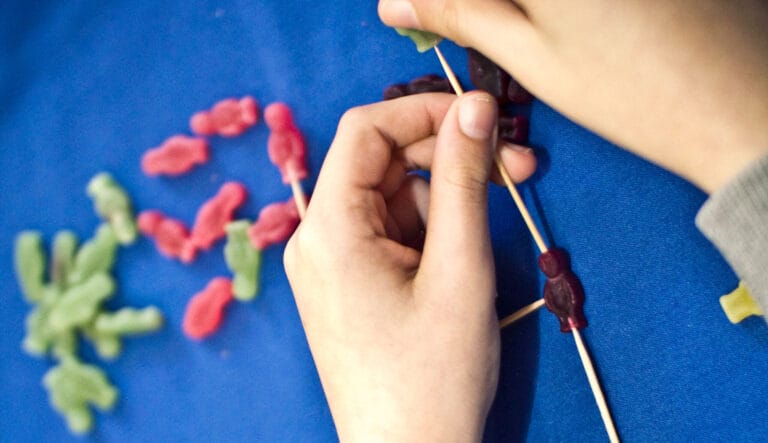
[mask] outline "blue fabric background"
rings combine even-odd
[[[226,180],[242,180],[252,194],[239,215],[253,217],[263,205],[290,196],[264,152],[268,131],[263,124],[238,139],[212,138],[212,162],[180,179],[150,179],[138,169],[141,153],[173,134],[187,132],[188,116],[224,97],[252,94],[264,105],[276,100],[289,102],[308,141],[310,167],[315,178],[341,115],[349,107],[378,100],[385,85],[441,70],[433,54],[418,55],[410,43],[378,22],[375,1],[302,2],[296,1],[38,2],[5,0],[0,17],[0,316],[4,322],[0,341],[0,441],[70,441],[62,420],[51,410],[39,380],[52,363],[28,357],[20,351],[26,307],[12,275],[12,241],[18,230],[39,228],[48,239],[62,227],[89,238],[98,223],[83,187],[97,171],[110,170],[128,189],[138,209],[159,208],[190,223],[198,206]],[[584,333],[624,441],[754,441],[768,438],[768,328],[759,318],[732,327],[719,308],[718,297],[736,286],[737,278],[695,228],[692,219],[706,196],[686,183],[577,127],[539,101],[531,109],[531,139],[543,162],[539,174],[522,192],[555,243],[569,250],[587,291],[586,313],[591,325]],[[188,267],[159,257],[150,241],[121,250],[116,268],[120,289],[111,306],[156,304],[167,314],[168,324],[158,335],[128,340],[119,360],[102,364],[122,394],[116,410],[99,415],[91,441],[334,441],[335,431],[281,264],[282,248],[269,249],[264,257],[262,294],[254,303],[232,305],[221,332],[201,344],[190,342],[179,331],[187,299],[214,276],[226,274],[220,245]],[[486,441],[604,441],[604,431],[571,337],[560,333],[555,318],[542,312],[504,331],[501,380],[497,399],[487,425]],[[541,283],[535,267],[536,251],[506,191],[495,187],[491,193],[492,230],[499,278],[499,312],[503,315],[539,297]],[[467,80],[463,50],[445,42],[446,56]],[[87,350],[88,361],[99,360]]]

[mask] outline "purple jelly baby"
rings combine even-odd
[[[539,255],[538,265],[547,278],[544,287],[544,298],[547,309],[557,317],[560,323],[560,330],[565,333],[569,332],[574,328],[581,329],[587,326],[587,322],[583,312],[584,296],[583,286],[578,278],[571,270],[569,257],[563,249],[553,248]]]

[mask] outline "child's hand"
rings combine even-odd
[[[761,0],[685,0],[650,2],[646,0],[589,0],[567,1],[541,0],[380,0],[378,13],[387,25],[425,29],[439,33],[463,45],[476,48],[508,70],[535,95],[583,125],[690,180],[709,192],[714,190],[768,150],[768,2]]]
[[[459,98],[444,94],[422,94],[355,109],[344,115],[322,170],[306,216],[286,248],[285,265],[310,346],[340,437],[342,441],[479,441],[497,383],[499,354],[499,327],[494,305],[495,279],[487,216],[487,187],[496,140],[496,103],[485,93],[471,93]],[[502,148],[502,157],[515,180],[522,181],[536,169],[532,152]],[[407,172],[414,169],[432,169],[431,184]]]

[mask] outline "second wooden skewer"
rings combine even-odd
[[[618,435],[611,417],[610,412],[594,368],[578,329],[574,327],[572,331],[579,355],[607,432],[612,443],[619,442]],[[496,165],[512,197],[541,253],[546,253],[548,249],[525,204],[497,154],[495,158]],[[458,96],[462,95],[464,91],[450,66],[437,45],[434,45],[434,50],[453,88]],[[535,311],[544,305],[545,300],[541,299],[523,308],[512,315],[501,321],[501,328]]]

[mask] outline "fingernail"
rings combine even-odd
[[[500,150],[500,154],[501,152],[502,156],[505,151],[512,151],[523,154],[528,155],[533,155],[534,153],[533,149],[525,146],[506,142],[501,145]]]
[[[460,102],[460,107],[458,117],[460,129],[467,136],[476,140],[489,140],[496,131],[496,119],[497,105],[494,99],[487,95],[483,94],[468,97]]]
[[[535,155],[534,150],[528,147],[511,143],[505,142],[500,147],[498,152],[501,159],[504,164],[511,164],[515,162],[520,160],[520,155],[528,155],[532,156]]]
[[[421,26],[413,6],[409,0],[389,0],[383,5],[383,9],[387,11],[387,16],[392,23],[397,23],[397,27],[410,28],[420,28]]]

